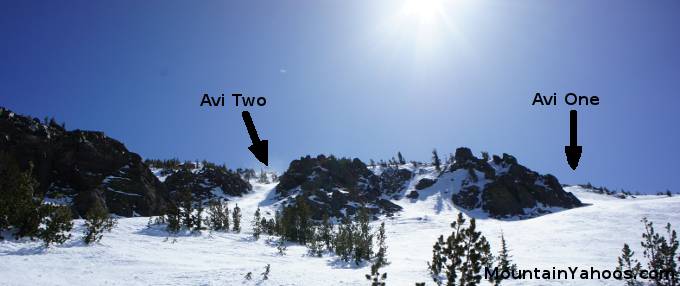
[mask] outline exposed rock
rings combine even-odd
[[[418,182],[415,187],[416,190],[422,190],[431,186],[435,184],[436,182],[437,181],[429,178],[424,178],[419,181]]]
[[[0,108],[0,151],[12,155],[23,169],[28,169],[29,162],[34,165],[34,175],[40,184],[37,195],[73,203],[74,211],[80,216],[95,204],[100,204],[107,207],[111,212],[122,216],[145,215],[156,215],[161,213],[168,201],[164,187],[142,161],[140,156],[127,150],[122,143],[106,136],[101,132],[75,130],[67,131],[53,120],[46,122],[18,115],[4,108]]]
[[[465,147],[461,147],[461,148],[456,149],[454,157],[457,162],[477,161],[476,160],[478,159],[473,156],[473,155],[470,149]]]
[[[393,167],[390,167],[383,169],[380,175],[381,188],[384,194],[394,194],[400,192],[406,188],[406,183],[413,177],[413,173],[409,170],[405,169],[401,169]]]
[[[456,161],[449,167],[449,172],[458,172],[463,171],[467,174],[460,184],[460,191],[452,195],[453,202],[460,207],[470,210],[480,208],[493,217],[502,217],[515,216],[526,217],[548,212],[551,207],[571,208],[581,206],[581,202],[572,194],[565,191],[557,179],[551,175],[541,175],[517,163],[517,159],[511,155],[503,154],[502,158],[494,155],[490,163],[474,157],[468,148],[458,148],[455,154]]]
[[[333,156],[320,155],[315,158],[308,156],[292,161],[287,171],[279,177],[280,181],[276,189],[278,196],[288,204],[296,203],[293,197],[302,196],[310,207],[313,219],[321,219],[324,213],[332,217],[344,217],[354,215],[361,206],[366,207],[373,214],[389,214],[401,210],[399,206],[381,197],[382,194],[395,192],[402,187],[401,179],[413,176],[397,170],[392,173],[383,177],[387,182],[381,182],[381,176],[376,175],[368,169],[366,165],[358,159],[338,159]]]
[[[410,199],[418,199],[419,195],[420,194],[416,191],[411,191],[406,197]]]
[[[228,196],[240,196],[252,190],[251,184],[242,179],[237,173],[230,170],[223,166],[219,166],[209,163],[202,163],[198,164],[184,164],[175,169],[162,169],[161,173],[167,174],[170,173],[165,180],[164,183],[171,197],[175,198],[178,193],[186,189],[190,189],[195,200],[205,202],[212,200],[228,200]]]

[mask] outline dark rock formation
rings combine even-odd
[[[164,183],[172,198],[176,198],[179,192],[186,189],[190,190],[195,200],[205,202],[212,200],[225,200],[227,196],[240,196],[252,190],[251,184],[241,178],[237,173],[230,170],[223,166],[219,166],[211,163],[204,162],[199,164],[184,164],[172,169],[163,169],[158,173],[165,174],[169,174],[165,180]]]
[[[434,185],[435,182],[436,184],[436,180],[431,179],[427,178],[424,178],[419,181],[418,182],[415,187],[416,190],[422,190],[431,186]]]
[[[458,148],[455,154],[455,161],[449,168],[448,172],[467,172],[466,179],[462,182],[460,191],[452,196],[453,203],[468,210],[480,208],[493,217],[524,216],[532,216],[547,212],[552,207],[571,208],[581,206],[581,202],[572,194],[565,191],[557,179],[551,175],[541,175],[519,164],[516,158],[507,154],[503,154],[502,158],[494,155],[492,161],[488,162],[474,157],[468,148]]]
[[[28,169],[30,163],[34,165],[34,175],[40,184],[38,195],[51,199],[59,199],[63,201],[72,201],[75,213],[82,215],[95,204],[106,206],[111,212],[122,216],[145,215],[156,215],[161,213],[167,202],[165,188],[149,170],[138,155],[127,150],[122,143],[106,136],[101,132],[75,130],[68,131],[54,121],[42,122],[37,119],[18,115],[4,108],[0,108],[0,151],[13,156],[23,169]]]
[[[279,177],[280,181],[276,189],[278,196],[288,204],[295,203],[293,196],[302,196],[310,207],[313,219],[321,219],[324,213],[332,217],[342,217],[354,215],[360,207],[366,206],[372,214],[380,213],[389,214],[399,211],[401,207],[381,197],[382,194],[400,191],[403,185],[402,179],[413,175],[396,170],[385,176],[386,182],[381,182],[381,176],[376,175],[368,169],[366,165],[358,159],[338,159],[333,156],[320,155],[315,158],[308,156],[292,161],[287,171]]]
[[[410,181],[413,176],[412,172],[406,169],[401,169],[394,167],[388,167],[384,168],[380,174],[381,190],[386,194],[394,194],[399,193],[407,187],[406,184]]]
[[[406,196],[407,198],[412,199],[418,199],[419,195],[420,194],[416,191],[412,191],[407,195]]]

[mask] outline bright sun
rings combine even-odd
[[[457,52],[462,53],[466,48],[465,38],[458,26],[461,22],[462,17],[454,18],[466,12],[461,1],[443,0],[403,0],[390,2],[389,12],[380,21],[378,32],[379,37],[375,37],[378,43],[376,51],[380,51],[381,55],[392,55],[400,61],[407,61],[418,68],[427,69],[433,68],[441,62],[442,57],[450,55],[451,51],[446,48],[455,47]]]
[[[437,18],[441,16],[443,9],[442,5],[441,0],[405,0],[402,10],[403,15],[409,17],[414,18],[422,23],[433,23]]]

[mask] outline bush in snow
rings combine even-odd
[[[323,253],[324,250],[324,246],[323,241],[321,238],[321,234],[320,230],[316,227],[312,227],[311,231],[310,232],[310,238],[307,243],[308,250],[308,254],[311,256],[321,257]]]
[[[277,250],[280,256],[281,255],[285,255],[286,253],[287,247],[285,243],[285,241],[283,237],[279,237],[279,238],[277,241]]]
[[[100,241],[102,239],[104,232],[110,232],[116,224],[116,220],[109,214],[108,210],[99,204],[97,204],[88,211],[85,216],[85,235],[82,240],[87,244],[89,244]]]
[[[268,264],[265,266],[265,270],[262,274],[261,272],[261,276],[263,277],[263,280],[268,280],[269,278],[270,268],[270,264]]]
[[[44,242],[45,247],[49,247],[52,243],[62,244],[71,237],[70,231],[73,227],[72,216],[70,208],[65,206],[43,205],[40,210],[43,214],[37,236]]]

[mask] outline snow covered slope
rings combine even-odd
[[[248,228],[253,213],[258,206],[271,213],[274,184],[262,185],[253,182],[253,192],[233,199],[232,204],[237,202],[244,212],[244,230],[241,234],[204,232],[169,238],[162,230],[146,229],[147,218],[120,218],[118,226],[97,245],[88,247],[81,243],[82,221],[77,221],[71,242],[45,250],[36,242],[7,240],[0,242],[0,285],[369,285],[363,276],[370,271],[368,264],[358,267],[339,263],[336,257],[327,255],[322,258],[308,257],[304,246],[289,245],[286,256],[279,256],[275,247],[264,238],[254,242]],[[645,216],[657,224],[671,222],[676,228],[680,227],[680,197],[644,196],[624,200],[583,191],[578,187],[566,187],[567,191],[572,192],[587,206],[563,211],[527,220],[505,221],[493,219],[478,219],[478,226],[490,241],[494,252],[498,250],[500,231],[504,233],[516,262],[523,268],[545,268],[574,266],[613,269],[623,243],[628,242],[640,255],[639,242],[643,227],[639,220]],[[417,200],[403,199],[396,202],[404,209],[391,218],[381,218],[386,222],[389,264],[385,269],[388,274],[388,285],[414,285],[414,281],[433,285],[426,271],[426,263],[430,258],[432,244],[439,235],[450,233],[449,224],[458,212],[445,189],[429,188],[429,193],[422,193]],[[622,285],[619,280],[604,281],[563,280],[559,281],[534,280],[530,281],[512,281],[503,285]],[[270,280],[263,281],[259,275],[267,264],[271,264]],[[243,276],[252,271],[253,280],[246,281]]]

